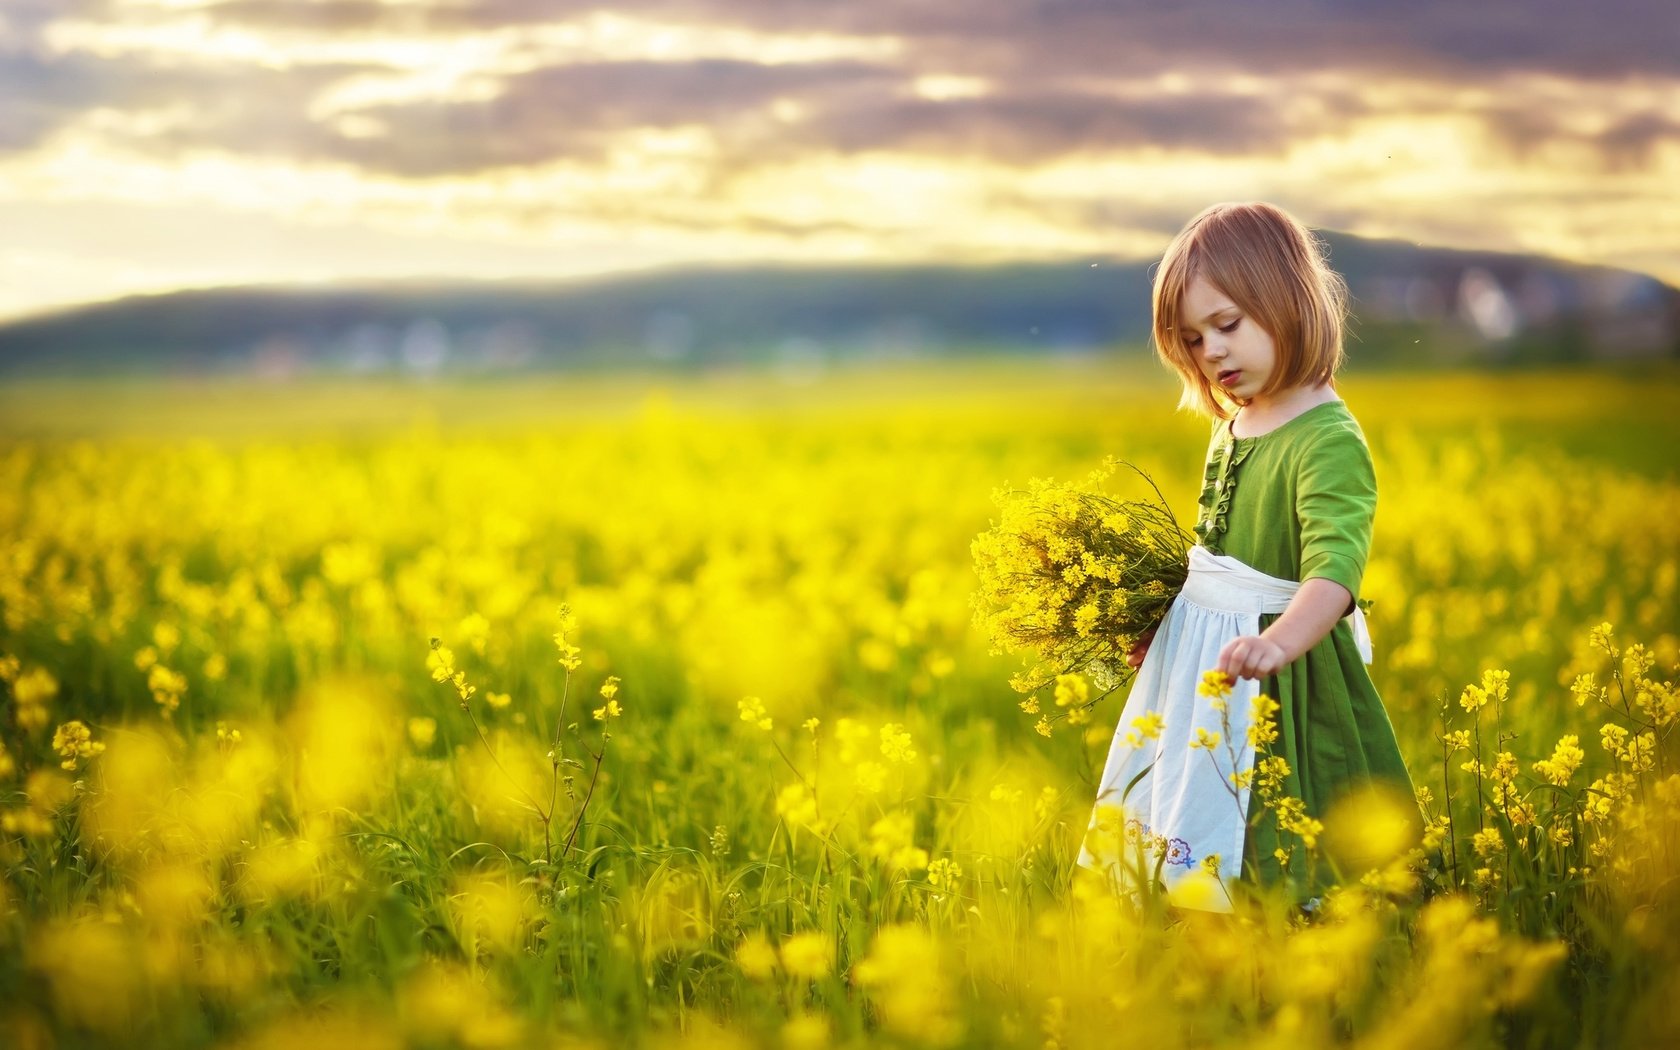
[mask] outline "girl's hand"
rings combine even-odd
[[[1261,635],[1237,637],[1226,644],[1220,652],[1218,668],[1233,677],[1257,679],[1275,675],[1284,667],[1307,652],[1326,637],[1340,618],[1349,610],[1354,597],[1341,583],[1323,578],[1311,578],[1304,582],[1283,613]]]
[[[1218,666],[1221,671],[1238,678],[1261,679],[1275,674],[1290,662],[1283,647],[1261,636],[1241,636],[1230,641],[1221,650]]]
[[[1140,636],[1127,655],[1126,662],[1133,669],[1140,667],[1145,658],[1150,645],[1159,625],[1151,627]]]

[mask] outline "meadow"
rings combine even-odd
[[[1235,918],[1118,897],[1074,863],[1122,697],[1042,736],[1008,682],[1021,658],[992,652],[974,621],[972,542],[997,515],[993,492],[1037,478],[1078,479],[1111,455],[1147,469],[1189,526],[1208,432],[1153,363],[1103,358],[1038,364],[988,360],[792,374],[608,375],[497,380],[31,382],[0,389],[0,1044],[19,1047],[1092,1047],[1161,1041],[1190,1046],[1661,1046],[1679,1039],[1680,923],[1676,917],[1680,604],[1680,369],[1351,375],[1342,388],[1372,445],[1382,493],[1365,589],[1377,654],[1372,670],[1417,784],[1422,839],[1394,840],[1392,814],[1354,810],[1321,816],[1347,882],[1310,923],[1278,902]]]

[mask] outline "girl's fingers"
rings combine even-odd
[[[1262,638],[1245,636],[1231,640],[1221,650],[1217,666],[1220,671],[1235,678],[1261,679],[1277,673],[1283,665],[1281,649]]]
[[[1242,671],[1244,664],[1244,647],[1241,639],[1234,639],[1223,647],[1219,660],[1219,669],[1224,673],[1233,677],[1243,676]]]

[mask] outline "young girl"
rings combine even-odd
[[[1186,585],[1153,635],[1131,654],[1138,674],[1118,723],[1079,863],[1132,885],[1141,841],[1148,875],[1164,850],[1160,877],[1170,891],[1192,871],[1214,872],[1224,893],[1173,895],[1181,906],[1231,911],[1235,882],[1289,883],[1303,905],[1324,888],[1323,874],[1302,871],[1308,855],[1301,836],[1346,792],[1361,786],[1388,786],[1411,803],[1412,787],[1390,722],[1366,669],[1372,655],[1357,599],[1367,556],[1376,494],[1372,463],[1361,430],[1333,386],[1343,355],[1344,283],[1326,264],[1319,242],[1292,216],[1266,203],[1212,205],[1191,220],[1168,247],[1153,281],[1153,333],[1158,353],[1183,379],[1182,404],[1215,417]],[[1281,790],[1302,803],[1295,831],[1280,831],[1255,790],[1232,783],[1232,772],[1254,770],[1256,755],[1248,734],[1255,696],[1274,698],[1277,739],[1268,746],[1290,769]],[[1221,716],[1202,674],[1215,668],[1236,679]]]

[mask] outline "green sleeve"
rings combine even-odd
[[[1295,508],[1300,538],[1300,579],[1325,578],[1341,584],[1357,599],[1369,550],[1376,499],[1375,475],[1368,447],[1357,430],[1339,427],[1323,432],[1304,450],[1298,467]]]

